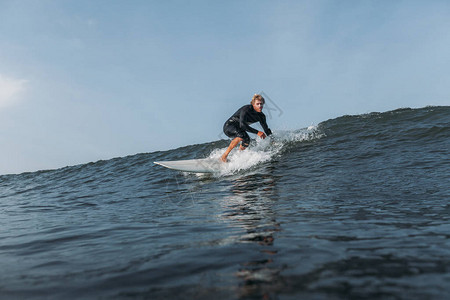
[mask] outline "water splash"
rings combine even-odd
[[[310,126],[306,128],[294,131],[276,131],[270,136],[264,140],[260,139],[252,140],[248,149],[241,151],[237,147],[232,151],[228,157],[229,162],[223,164],[220,171],[215,176],[222,176],[231,175],[241,171],[250,169],[260,164],[270,161],[282,152],[285,148],[293,143],[295,143],[319,139],[325,136],[321,131],[318,126]],[[208,157],[210,159],[218,161],[227,148],[221,148],[212,150]]]

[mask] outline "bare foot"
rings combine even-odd
[[[226,155],[225,158],[223,155],[220,159],[221,161],[226,163],[227,162],[228,162]]]

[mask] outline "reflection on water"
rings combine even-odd
[[[224,198],[222,204],[224,210],[220,217],[227,221],[229,226],[241,229],[238,241],[242,243],[253,243],[255,247],[255,252],[248,255],[252,260],[242,262],[238,270],[235,275],[243,281],[238,288],[238,294],[239,298],[255,297],[265,299],[270,297],[269,292],[275,288],[271,285],[278,282],[277,278],[282,270],[280,266],[276,264],[276,259],[278,252],[274,242],[276,233],[282,230],[280,225],[276,220],[272,207],[277,198],[276,178],[270,175],[250,175],[241,177],[233,181],[233,185],[231,189],[232,195]]]

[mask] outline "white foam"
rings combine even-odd
[[[220,171],[217,175],[220,176],[233,174],[240,171],[249,169],[257,165],[271,160],[282,151],[285,146],[290,143],[311,140],[323,137],[324,135],[320,133],[317,126],[310,126],[307,128],[294,131],[276,131],[269,137],[263,140],[258,138],[250,143],[250,145],[246,150],[242,151],[238,150],[239,146],[238,146],[232,151],[228,157],[228,162],[223,164]],[[219,160],[226,149],[226,148],[214,149],[207,158]]]

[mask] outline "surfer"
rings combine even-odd
[[[265,115],[262,111],[265,101],[261,95],[255,94],[253,97],[250,105],[245,105],[233,114],[225,123],[223,127],[224,134],[233,139],[225,152],[221,157],[222,162],[227,162],[227,157],[233,148],[240,144],[239,150],[244,150],[249,146],[250,138],[247,131],[256,134],[261,138],[264,139],[272,133],[267,124]],[[259,131],[249,126],[251,123],[259,122],[263,128],[264,132]]]

